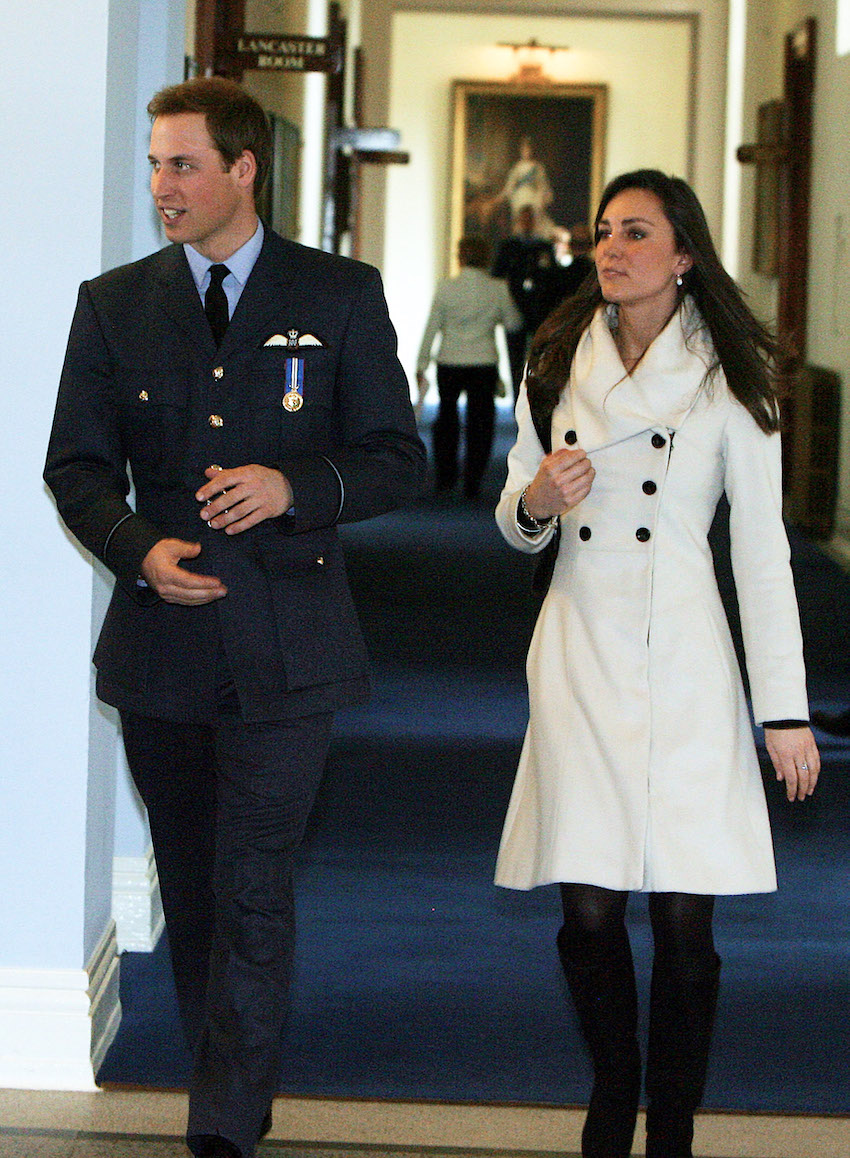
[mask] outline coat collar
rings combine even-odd
[[[216,348],[203,311],[203,307],[182,246],[172,243],[157,254],[154,277],[156,298],[154,304],[164,311],[191,342],[208,353]]]
[[[652,343],[631,375],[626,373],[610,329],[610,307],[600,306],[579,342],[573,363],[567,401],[572,410],[572,424],[578,435],[578,444],[588,452],[623,440],[651,428],[678,429],[696,402],[708,368],[713,360],[710,338],[693,301],[687,297],[664,329]]]
[[[298,295],[298,273],[295,267],[295,247],[277,236],[270,229],[266,229],[262,248],[240,298],[222,342],[220,353],[224,356],[238,349],[251,349],[260,345],[288,319],[283,318],[283,307],[287,301]]]
[[[297,276],[283,251],[287,244],[270,230],[266,228],[262,248],[240,298],[218,353],[223,357],[230,352],[260,344],[270,333],[279,328],[282,297],[296,284]],[[182,246],[173,244],[160,251],[155,277],[157,285],[157,304],[176,324],[196,348],[208,356],[215,357],[216,349],[196,286]]]

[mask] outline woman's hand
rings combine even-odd
[[[777,780],[785,782],[788,801],[803,800],[813,794],[820,770],[820,756],[811,729],[805,726],[786,729],[765,727],[764,731],[766,746],[775,770]]]
[[[595,472],[585,452],[581,449],[561,448],[543,458],[535,478],[525,491],[525,502],[528,512],[534,519],[543,521],[556,515],[560,515],[573,508],[585,498],[591,489]]]

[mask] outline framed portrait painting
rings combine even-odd
[[[453,121],[450,249],[449,266],[453,273],[457,268],[457,243],[461,236],[484,236],[494,253],[501,241],[518,230],[520,218],[533,214],[535,232],[558,243],[575,222],[588,225],[602,189],[608,88],[604,85],[461,81],[453,82]]]

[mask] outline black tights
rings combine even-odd
[[[602,962],[621,950],[626,933],[625,914],[629,894],[591,884],[561,884],[561,897],[564,916],[563,943],[570,955],[583,964]],[[648,894],[649,911],[656,952],[671,961],[687,962],[713,958],[714,950],[712,923],[715,897],[711,896],[668,892]]]
[[[693,1114],[702,1099],[712,1029],[720,963],[715,951],[712,932],[714,897],[670,892],[649,894],[649,910],[655,945],[650,1001],[650,1024],[646,1070],[648,1158],[692,1158]],[[637,997],[630,945],[625,923],[628,893],[585,884],[561,885],[564,923],[558,937],[559,953],[594,1065],[594,1085],[582,1139],[584,1158],[625,1158],[630,1152],[637,1112],[641,1064],[637,1038]]]

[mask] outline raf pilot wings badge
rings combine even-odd
[[[281,401],[283,406],[290,414],[300,410],[304,402],[304,358],[293,354],[285,359],[284,370],[285,391]],[[264,342],[264,347],[281,347],[288,351],[306,347],[324,347],[324,343],[313,334],[300,332],[297,328],[290,328],[285,335],[275,334]]]

